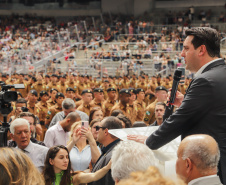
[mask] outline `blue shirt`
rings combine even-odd
[[[86,145],[84,149],[80,152],[79,149],[75,146],[72,148],[69,154],[70,160],[71,160],[72,168],[75,171],[82,171],[86,170],[89,166],[89,164],[91,160],[91,152],[90,145]]]

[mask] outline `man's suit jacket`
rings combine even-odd
[[[221,156],[220,163],[218,167],[221,172],[219,175],[223,174],[223,179],[226,184],[226,115],[226,66],[224,60],[221,59],[214,62],[207,66],[201,74],[193,79],[188,88],[186,94],[182,103],[180,107],[166,120],[162,124],[157,131],[156,131],[146,140],[146,144],[152,149],[157,149],[169,142],[180,135],[182,136],[182,139],[188,135],[197,134],[207,134],[213,137],[217,142],[219,146]]]
[[[221,184],[220,180],[218,176],[212,176],[214,177],[204,178],[203,178],[194,182],[195,183],[191,182],[192,183],[188,185],[222,185],[222,182]]]
[[[100,157],[96,163],[92,171],[92,173],[97,171],[107,165],[110,160],[111,160],[112,152],[114,148],[118,143],[117,141],[105,154],[100,156]],[[111,175],[111,170],[109,170],[107,174],[102,178],[100,180],[87,184],[90,185],[115,185],[115,183]]]

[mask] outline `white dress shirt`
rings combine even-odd
[[[33,143],[30,141],[29,145],[23,150],[25,154],[29,157],[30,157],[30,158],[34,164],[38,169],[41,173],[42,172],[44,165],[47,153],[49,149],[47,147],[37,144]]]
[[[44,140],[44,144],[49,148],[56,145],[62,145],[66,146],[69,139],[69,132],[65,132],[63,128],[62,127],[58,121],[57,124],[49,128],[46,133]]]
[[[216,175],[208,175],[210,176],[206,176],[195,179],[189,182],[188,185],[210,185],[208,184],[215,185],[222,185],[218,176]]]
[[[222,58],[218,58],[209,62],[204,65],[196,72],[195,77],[199,76],[204,70],[206,67],[218,60],[222,60]]]

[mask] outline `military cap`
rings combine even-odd
[[[113,79],[113,76],[109,76],[110,79]]]
[[[131,95],[129,90],[127,89],[121,89],[119,93],[120,94],[125,93]]]
[[[80,77],[84,77],[84,75],[80,75]]]
[[[141,78],[145,79],[144,75],[143,77],[142,75]]]
[[[109,83],[109,81],[107,80],[105,80],[103,81]]]
[[[55,74],[52,74],[51,77],[59,77]]]
[[[75,90],[73,88],[69,87],[66,89],[66,92],[71,91],[75,92]]]
[[[48,95],[48,92],[46,91],[41,91],[40,93],[40,97],[45,96],[43,95]]]
[[[71,74],[74,76],[77,76],[77,74],[75,73]]]
[[[21,96],[23,98],[22,94],[21,93],[17,91],[17,94]]]
[[[93,92],[89,89],[86,89],[82,91],[81,95],[85,94],[86,93],[91,93]]]
[[[128,89],[130,93],[135,93],[135,89],[134,88],[130,88]]]
[[[51,94],[53,90],[54,92],[54,90],[58,92],[58,90],[54,88],[53,87],[50,91]]]
[[[35,83],[37,80],[33,75],[32,79]]]
[[[99,88],[96,88],[92,91],[95,92],[103,92],[103,89]]]
[[[107,92],[114,91],[116,92],[116,89],[114,88],[109,88],[108,87]]]
[[[65,97],[63,93],[59,92],[57,93],[55,98],[58,99],[59,97],[63,97],[64,98]]]
[[[38,97],[38,94],[36,90],[30,90],[30,93]]]
[[[45,75],[46,78],[50,78],[50,76],[49,75]]]
[[[155,91],[163,90],[167,92],[169,91],[163,86],[159,86],[157,87],[156,87]]]
[[[65,78],[65,80],[67,76],[65,74],[61,76],[61,78]]]
[[[136,94],[139,94],[139,92],[144,92],[144,89],[140,88],[137,88],[136,90]]]
[[[6,74],[2,74],[2,78],[6,78]]]

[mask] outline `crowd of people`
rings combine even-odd
[[[181,54],[177,56],[175,60],[186,60],[186,69],[196,73],[194,79],[183,76],[178,86],[178,91],[176,96],[174,114],[164,121],[164,113],[167,108],[167,98],[173,85],[173,78],[171,74],[166,77],[159,75],[150,76],[144,73],[137,75],[135,71],[134,64],[142,66],[142,63],[132,63],[133,69],[127,74],[103,77],[100,81],[90,75],[78,73],[48,72],[44,74],[43,72],[26,74],[20,73],[7,74],[1,73],[2,89],[4,89],[4,85],[23,84],[24,89],[15,89],[18,96],[17,101],[11,102],[12,110],[7,117],[10,127],[7,136],[9,148],[0,148],[0,168],[4,175],[0,179],[0,184],[52,184],[57,185],[68,184],[110,185],[117,184],[121,185],[132,184],[186,184],[193,185],[197,183],[206,184],[221,184],[225,179],[225,149],[224,144],[225,134],[220,131],[225,129],[223,125],[225,118],[225,97],[224,93],[225,61],[220,58],[220,37],[218,32],[212,28],[199,28],[182,30],[183,46]],[[176,174],[182,179],[175,182],[163,177],[157,169],[158,165],[157,160],[152,150],[159,148],[181,134],[182,139],[177,152]],[[127,139],[135,141],[122,141],[111,133],[110,129],[122,129],[138,127],[151,127],[159,126],[158,130],[148,137],[130,135]],[[149,52],[142,55],[137,52],[135,57],[130,53],[125,52],[124,60],[130,58],[135,61],[144,58],[167,58],[161,65],[176,65],[182,61],[176,63],[163,53],[161,57],[151,55],[154,51],[150,45]],[[93,54],[93,58],[113,58],[113,54],[104,52]],[[178,36],[171,34],[167,39],[163,33],[158,41],[174,41]],[[33,38],[32,33],[28,32],[30,42],[22,42],[23,47],[32,47]],[[7,48],[5,43],[10,43],[10,33],[3,38],[2,48]],[[8,106],[7,102],[1,102],[1,112],[0,119],[4,122],[3,109]],[[140,45],[141,40],[136,38],[135,43],[136,49],[146,48],[146,44]],[[144,40],[151,45],[157,37],[147,36]],[[120,50],[114,44],[111,49],[115,52]],[[131,32],[132,36],[128,36],[129,42],[135,38]],[[121,50],[128,50],[127,46],[123,44]],[[162,67],[156,61],[157,66],[161,71]],[[114,36],[107,29],[106,34]],[[4,50],[6,53],[10,51],[10,47]],[[69,53],[69,57],[75,57],[74,55]],[[216,120],[216,125],[211,123]],[[15,46],[17,50],[21,46]],[[94,65],[98,70],[98,64]],[[118,60],[116,55],[114,60]]]

